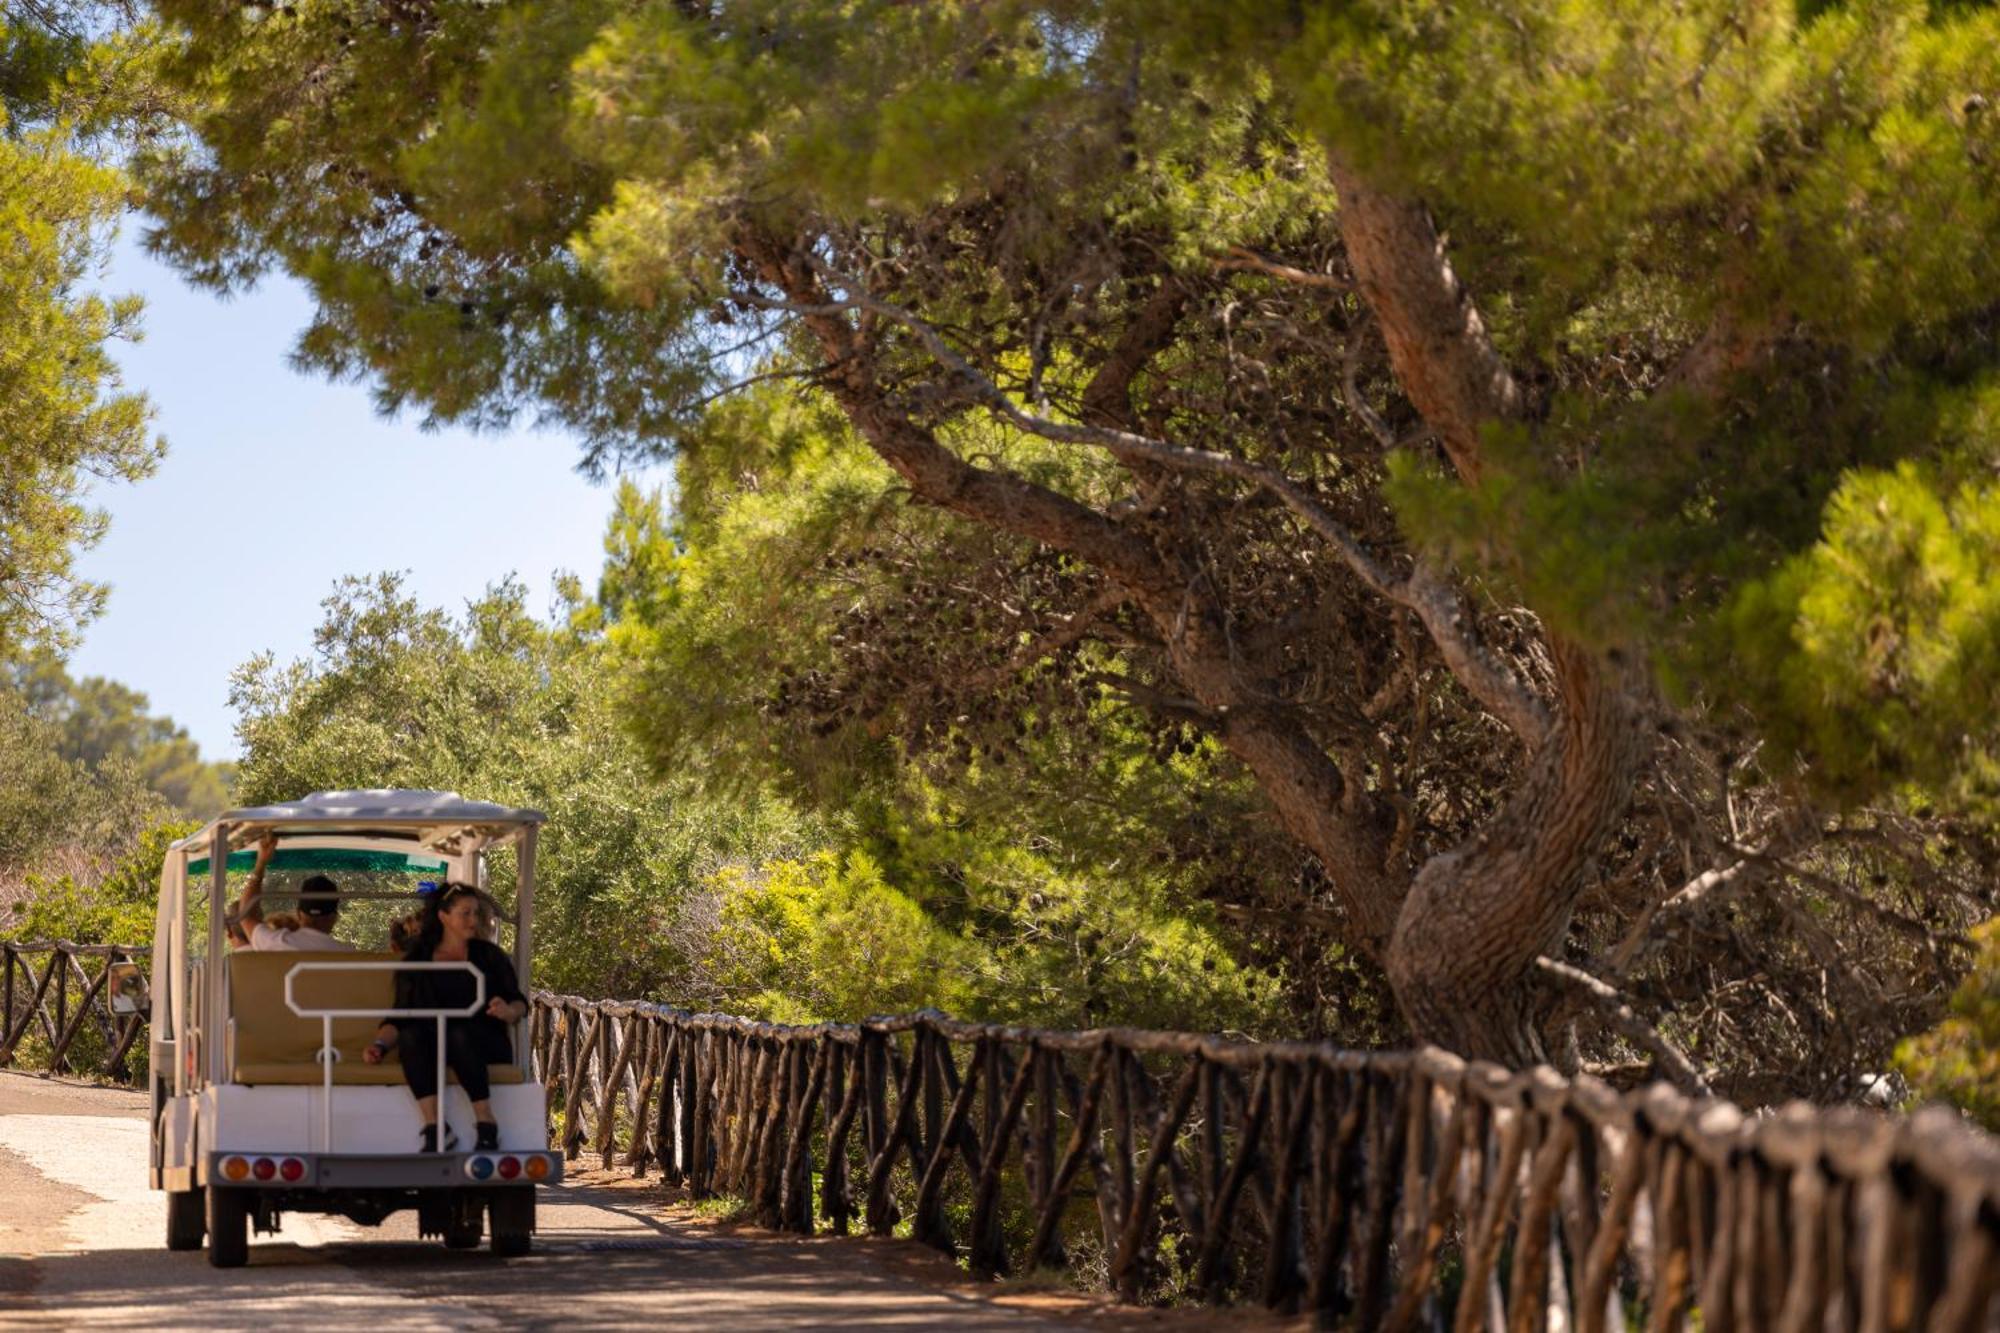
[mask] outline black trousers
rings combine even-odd
[[[446,1020],[445,1062],[473,1102],[485,1100],[490,1096],[488,1065],[512,1061],[512,1044],[505,1024],[483,1018]],[[422,1098],[437,1094],[437,1029],[434,1021],[416,1021],[400,1030],[397,1044],[406,1081],[415,1097]]]

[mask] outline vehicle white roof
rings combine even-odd
[[[431,848],[456,852],[475,846],[506,842],[546,819],[540,811],[469,799],[450,791],[372,789],[366,790],[317,792],[292,802],[227,810],[198,832],[175,845],[207,845],[218,825],[228,826],[231,844],[240,846],[267,831],[285,835],[366,835],[377,830]]]
[[[507,807],[490,802],[467,799],[455,792],[430,790],[370,789],[314,793],[294,802],[228,810],[218,817],[220,822],[349,823],[373,821],[470,824],[505,823],[541,824],[545,819],[540,811]]]

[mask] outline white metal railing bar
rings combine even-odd
[[[486,1004],[484,973],[469,961],[425,962],[358,961],[354,962],[302,961],[293,965],[285,977],[285,1005],[297,1016],[322,1019],[323,1036],[318,1058],[323,1067],[323,1097],[320,1133],[320,1152],[331,1152],[333,1066],[340,1057],[332,1039],[332,1021],[337,1018],[433,1018],[436,1024],[437,1095],[436,1144],[442,1151],[446,1132],[446,1020],[479,1014]],[[308,972],[370,972],[374,971],[466,971],[474,977],[475,996],[470,1005],[460,1009],[432,1008],[379,1009],[375,1008],[304,1008],[297,1001],[293,987],[298,975]]]

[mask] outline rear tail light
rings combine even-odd
[[[276,1171],[276,1164],[271,1159],[259,1157],[255,1162],[252,1169],[252,1173],[258,1181],[268,1181],[274,1178]]]
[[[230,1181],[242,1181],[250,1175],[251,1167],[247,1159],[240,1156],[232,1156],[222,1161],[221,1174]]]
[[[548,1179],[555,1170],[555,1157],[545,1154],[473,1154],[464,1159],[463,1170],[469,1178],[478,1182],[538,1182]]]
[[[295,1183],[302,1179],[305,1172],[305,1163],[297,1158],[289,1157],[282,1160],[279,1166],[279,1174],[286,1183]]]

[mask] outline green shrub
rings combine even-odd
[[[929,1006],[953,1010],[960,1008],[963,945],[936,925],[917,902],[884,882],[880,867],[862,851],[842,857],[825,851],[801,860],[769,860],[754,870],[727,867],[713,878],[723,898],[710,964],[715,982],[731,1003],[766,1018],[781,1021],[849,1020]]]
[[[1935,1029],[1904,1041],[1897,1050],[1897,1065],[1920,1099],[1942,1101],[1958,1106],[1989,1131],[2000,1132],[2000,916],[1972,932],[1979,951],[1973,966],[1954,993],[1948,1015]]]
[[[149,827],[100,880],[80,879],[72,874],[28,875],[23,897],[16,901],[1,933],[14,940],[66,939],[78,943],[148,946],[152,943],[159,876],[168,846],[198,827],[190,821],[166,821]]]

